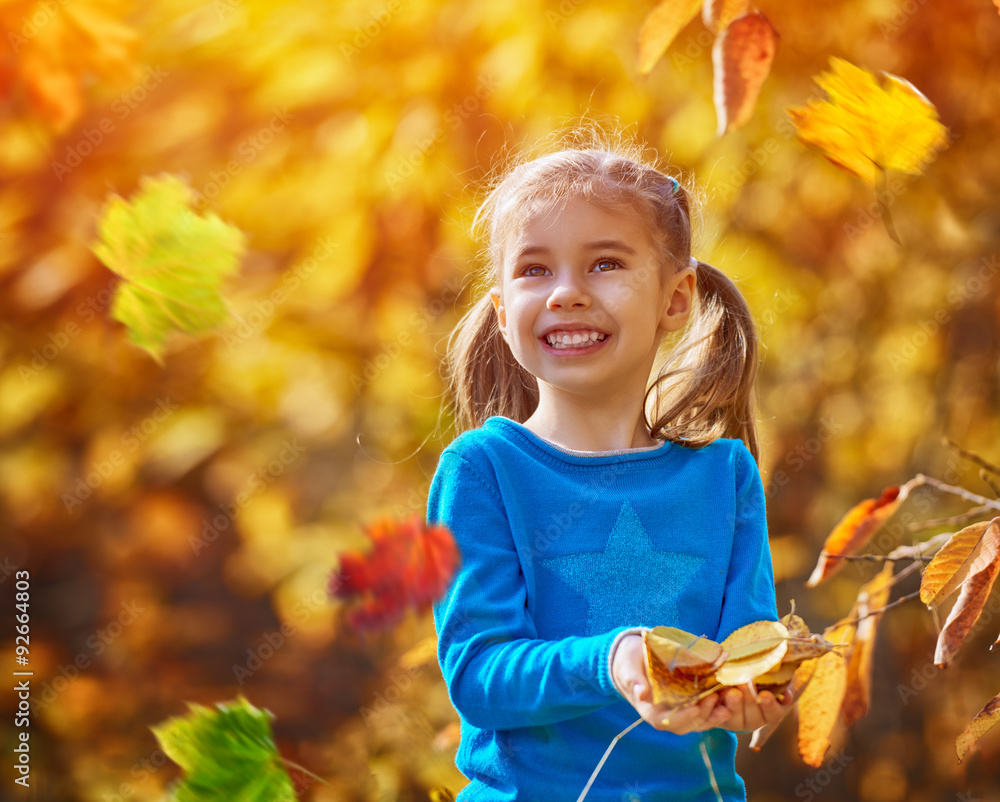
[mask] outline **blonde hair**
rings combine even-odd
[[[587,129],[584,143],[522,161],[494,180],[473,221],[473,232],[486,241],[483,255],[486,266],[483,296],[465,313],[449,337],[445,371],[459,432],[480,426],[489,416],[500,415],[523,423],[538,407],[538,381],[516,361],[499,328],[496,311],[488,291],[501,285],[505,245],[539,203],[557,203],[577,197],[609,210],[626,208],[642,217],[665,265],[677,271],[691,264],[691,200],[687,189],[646,161],[640,147],[623,140],[611,141],[604,135]],[[651,436],[691,447],[702,447],[720,437],[740,438],[759,462],[754,392],[758,361],[758,335],[747,304],[733,282],[714,266],[698,261],[696,271],[697,291],[690,319],[669,351],[660,353],[644,401],[644,419]]]

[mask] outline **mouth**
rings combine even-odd
[[[552,352],[576,354],[591,352],[601,347],[603,343],[607,342],[611,335],[591,330],[579,330],[569,331],[555,330],[539,338]]]

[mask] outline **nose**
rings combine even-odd
[[[587,308],[591,303],[590,295],[577,276],[564,274],[556,281],[548,297],[547,304],[548,309]]]

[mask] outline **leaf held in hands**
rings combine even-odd
[[[930,606],[941,602],[959,588],[981,544],[989,522],[983,521],[970,525],[955,533],[934,557],[925,570],[921,581],[920,598],[925,605]]]
[[[648,74],[679,33],[696,15],[701,4],[699,0],[662,0],[645,19],[639,32],[639,50],[637,70],[640,75]]]
[[[822,765],[823,758],[830,745],[830,738],[839,715],[847,684],[847,661],[838,653],[832,652],[816,659],[809,684],[801,694],[798,701],[799,721],[798,746],[801,757],[806,764],[816,768]],[[837,643],[848,643],[854,638],[855,624],[843,624],[827,630],[824,635],[829,641]]]
[[[764,620],[752,623],[738,629],[723,641],[722,646],[729,655],[726,660],[717,670],[715,675],[719,684],[731,686],[745,684],[770,671],[780,664],[787,650],[788,630],[781,622]]]
[[[703,21],[706,27],[714,33],[718,32],[728,26],[732,21],[746,13],[749,5],[748,0],[704,0],[702,11]]]
[[[890,168],[919,176],[938,151],[947,146],[947,129],[940,123],[936,108],[906,80],[885,72],[882,85],[872,73],[841,59],[831,58],[831,71],[822,74],[815,80],[828,95],[827,99],[814,101],[788,110],[801,140],[806,144],[820,149],[825,157],[838,167],[860,177],[878,189],[881,174]]]
[[[725,657],[725,653],[721,645],[707,638],[696,636],[674,627],[659,626],[649,630],[643,630],[643,639],[646,649],[671,671],[677,671],[694,676],[708,675],[717,668]]]
[[[201,218],[188,208],[192,195],[191,189],[178,177],[166,175],[155,179],[143,179],[141,190],[130,203],[115,195],[105,206],[99,222],[99,240],[92,247],[93,252],[110,269],[124,279],[117,287],[110,315],[127,326],[130,340],[161,362],[167,339],[175,330],[194,335],[214,330],[230,316],[219,293],[223,280],[237,269],[245,244],[243,232],[210,213]]]
[[[962,584],[960,593],[938,637],[934,661],[940,668],[947,665],[953,658],[976,623],[988,599],[1000,567],[1000,516],[990,522],[984,534],[978,553],[972,561],[966,578]]]
[[[717,37],[713,46],[714,100],[718,122],[717,135],[721,136],[728,131],[741,127],[751,118],[762,86],[769,73],[776,49],[778,35],[764,14],[750,13],[735,19]]]
[[[348,623],[356,629],[365,630],[386,627],[398,621],[407,607],[423,612],[446,590],[458,567],[459,553],[451,532],[443,525],[427,525],[419,514],[406,521],[379,520],[365,528],[373,545],[368,553],[341,553],[339,567],[330,577],[330,591],[332,595],[355,603],[347,617]]]
[[[814,587],[827,579],[841,567],[844,561],[839,555],[853,555],[865,545],[886,519],[892,515],[908,494],[898,486],[891,486],[884,489],[880,497],[876,499],[867,499],[859,503],[846,513],[827,538],[814,571],[806,583],[806,587]]]
[[[813,659],[800,663],[796,666],[786,692],[791,693],[794,705],[798,703],[799,698],[811,680],[817,661]],[[758,753],[780,724],[780,719],[777,723],[767,724],[754,731],[749,746]]]
[[[248,802],[295,802],[297,798],[271,733],[270,720],[274,717],[267,711],[257,709],[242,697],[232,702],[217,704],[215,710],[189,702],[190,714],[173,718],[151,728],[165,754],[185,770],[185,778],[175,789],[173,798],[180,802],[214,802],[219,799],[244,800]]]
[[[887,562],[876,576],[860,589],[855,607],[858,623],[847,668],[847,686],[841,708],[845,726],[849,726],[867,715],[869,708],[874,645],[878,624],[882,615],[881,610],[887,605],[893,583],[894,563]]]
[[[1000,721],[1000,693],[988,702],[966,727],[956,740],[956,750],[960,764],[983,735]]]

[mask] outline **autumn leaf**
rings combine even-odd
[[[778,38],[777,33],[763,14],[751,13],[735,19],[717,37],[713,46],[714,100],[718,120],[717,135],[721,136],[728,131],[741,127],[751,118],[762,86],[769,73],[775,53]]]
[[[793,704],[797,704],[800,697],[811,680],[818,660],[812,659],[801,663],[796,666],[791,680],[786,687],[788,693],[792,694]],[[774,723],[764,725],[753,732],[750,743],[752,749],[759,752],[780,724],[783,719]]]
[[[677,671],[694,676],[708,675],[717,668],[725,658],[726,654],[721,645],[705,637],[699,637],[673,627],[660,626],[643,631],[643,641],[649,657],[660,661],[669,671]]]
[[[715,672],[716,679],[721,685],[734,686],[749,683],[779,665],[787,650],[788,630],[781,622],[764,620],[752,623],[738,629],[722,642],[722,648],[730,655]]]
[[[714,33],[718,32],[728,26],[732,21],[746,13],[749,5],[748,0],[704,0],[702,11],[703,21],[706,27]]]
[[[968,526],[953,535],[934,557],[925,570],[921,581],[920,592],[921,601],[928,606],[939,603],[958,589],[982,543],[983,537],[989,522],[982,521]]]
[[[645,19],[640,29],[639,40],[638,71],[640,75],[648,74],[679,33],[696,15],[701,4],[700,0],[662,0]]]
[[[876,499],[866,499],[849,510],[836,526],[826,540],[813,573],[806,583],[806,587],[814,587],[827,579],[841,567],[844,561],[839,555],[852,555],[862,548],[887,518],[890,517],[907,495],[908,487],[891,486],[884,489],[880,497]]]
[[[942,668],[951,661],[979,618],[988,599],[1000,567],[1000,516],[990,522],[983,536],[979,552],[969,566],[968,576],[961,585],[961,591],[938,637],[934,663]]]
[[[838,652],[831,652],[817,659],[809,683],[798,699],[799,722],[798,747],[804,763],[816,768],[822,765],[823,758],[830,745],[830,738],[839,716],[847,685],[847,661]],[[855,631],[855,624],[845,623],[828,629],[823,635],[832,642],[851,644]]]
[[[1000,693],[990,700],[966,727],[956,740],[956,751],[960,763],[983,735],[993,727],[1000,719]]]
[[[831,58],[831,72],[822,73],[816,80],[828,97],[788,110],[801,141],[822,151],[824,156],[837,166],[863,179],[877,189],[884,179],[883,172],[892,169],[919,176],[938,151],[947,146],[947,130],[939,121],[936,109],[912,84],[897,76],[885,73],[881,85],[872,73],[841,59]]]
[[[181,179],[169,174],[153,179],[143,179],[140,191],[130,203],[115,195],[106,205],[99,221],[99,241],[92,246],[93,251],[107,267],[124,279],[117,287],[110,315],[127,326],[130,341],[148,352],[161,364],[168,336],[177,331],[194,335],[214,330],[231,315],[219,294],[223,280],[237,269],[245,244],[243,232],[210,213],[200,217],[190,210],[191,190]]]
[[[221,799],[242,800],[249,802],[295,802],[297,797],[273,738],[270,723],[273,715],[267,711],[258,709],[242,697],[233,702],[217,704],[215,709],[189,703],[190,713],[186,716],[173,718],[151,728],[164,753],[184,770],[185,776],[171,796],[177,802],[210,802]]]
[[[882,615],[881,610],[887,605],[893,583],[894,563],[886,562],[879,573],[859,590],[855,609],[858,622],[847,667],[847,684],[841,708],[845,726],[849,726],[867,715],[869,708],[874,646],[878,625]]]
[[[347,618],[349,624],[360,630],[385,627],[399,620],[406,608],[424,611],[445,592],[458,566],[459,554],[451,532],[442,525],[428,526],[419,514],[406,521],[380,520],[365,528],[373,546],[368,553],[341,553],[339,568],[331,574],[330,593],[353,604]]]

